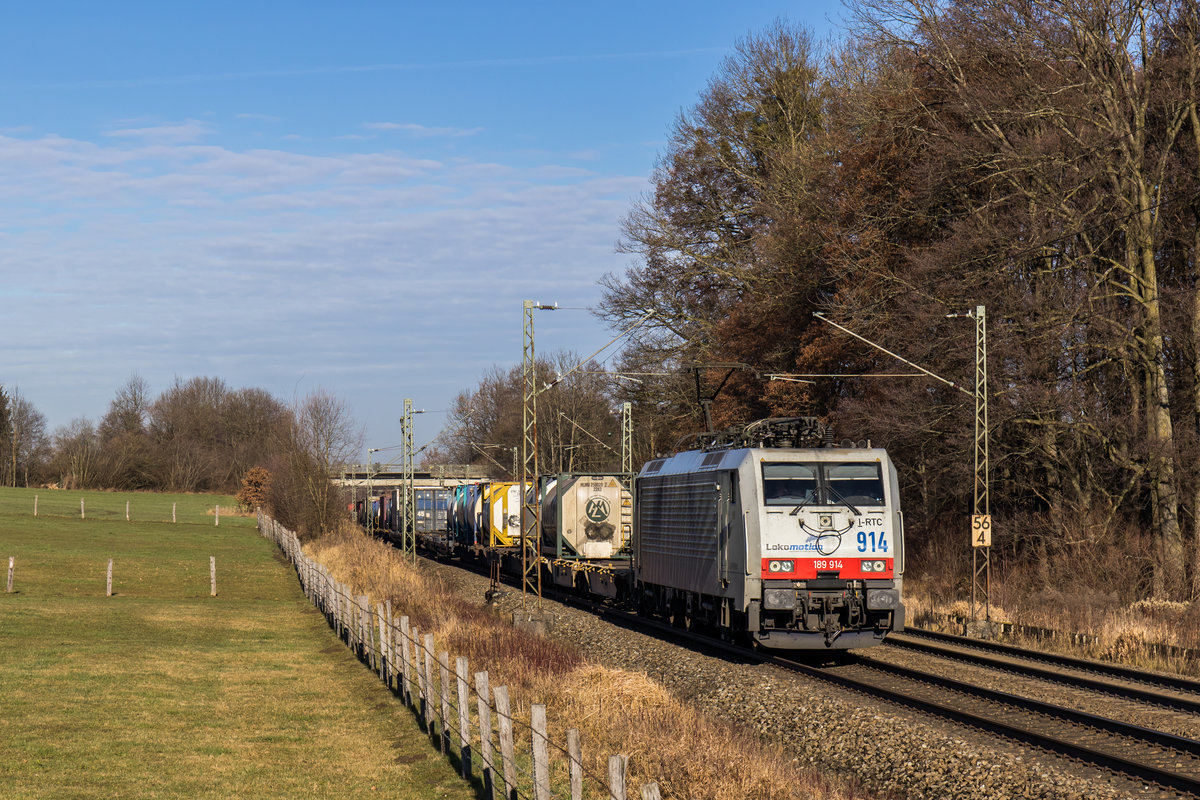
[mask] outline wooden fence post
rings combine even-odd
[[[341,596],[338,583],[334,581],[331,587],[331,611],[335,632],[339,639],[342,639],[341,616]]]
[[[450,686],[449,653],[444,651],[439,654],[440,700],[440,717],[441,751],[447,755],[450,751],[451,745],[450,724]]]
[[[210,556],[210,596],[215,597],[217,596],[216,578],[216,571],[215,556]]]
[[[651,783],[644,784],[641,791],[642,796],[642,800],[661,800],[661,794],[658,786],[656,782],[649,782]]]
[[[130,521],[130,501],[126,500],[126,507],[125,511],[126,521]]]
[[[381,603],[376,605],[376,614],[379,632],[380,654],[378,661],[378,670],[381,681],[387,685],[388,681],[387,671],[388,661],[386,628],[385,624],[384,609]]]
[[[81,498],[80,501],[81,515],[81,519],[86,519],[85,512],[85,503],[84,498]]]
[[[456,660],[456,672],[459,718],[460,752],[463,778],[469,779],[472,771],[471,764],[472,756],[471,747],[469,695],[469,686],[467,680],[469,667],[467,658],[459,656]]]
[[[215,526],[219,526],[220,508],[219,504],[214,507],[214,513],[215,523],[214,521]]]
[[[172,523],[176,523],[176,509],[177,503],[173,502],[172,509]]]
[[[533,790],[534,800],[550,800],[549,758],[548,745],[548,732],[546,710],[545,704],[531,704],[533,780]]]
[[[334,623],[332,616],[332,580],[327,570],[322,565],[321,570],[321,581],[322,599],[323,605],[322,610],[332,623]]]
[[[343,633],[341,625],[341,596],[339,583],[335,580],[331,579],[330,592],[331,613],[333,617],[333,622],[336,633],[339,639],[343,639]]]
[[[342,584],[335,581],[334,588],[337,607],[336,608],[337,624],[339,637],[350,647],[349,634],[344,625],[344,613],[343,609],[344,601],[344,597],[342,591]]]
[[[348,623],[352,630],[351,634],[355,643],[354,648],[358,657],[361,658],[365,651],[365,643],[362,633],[362,626],[360,596],[356,594],[351,589],[351,594],[348,600],[348,608],[347,612],[350,616]]]
[[[626,787],[626,772],[628,759],[627,755],[611,755],[608,760],[609,784],[613,800],[627,800]]]
[[[485,796],[490,800],[494,797],[493,776],[492,728],[489,683],[488,671],[482,671],[474,674],[477,699],[477,705],[481,750],[481,769],[485,792]]]
[[[394,622],[391,602],[390,598],[385,601],[384,615],[387,634],[385,647],[385,656],[387,660],[387,676],[384,683],[390,689],[395,681],[396,669],[395,636],[396,632]]]
[[[427,732],[431,737],[433,734],[433,727],[434,705],[432,692],[434,676],[433,671],[433,658],[434,640],[432,634],[425,634],[423,658],[424,666],[424,696],[425,700],[424,711]]]
[[[327,617],[332,615],[332,579],[327,569],[322,566],[321,569],[322,595],[323,601],[323,610]]]
[[[366,648],[364,656],[369,667],[374,669],[378,660],[370,608],[370,601],[369,596],[364,594],[360,598],[360,616]]]
[[[515,791],[515,774],[512,720],[507,686],[497,686],[494,691],[499,730],[499,735],[503,766],[504,800],[511,800]]]
[[[7,581],[7,593],[13,593],[15,565],[15,557],[10,556],[9,561]]]
[[[582,759],[580,731],[575,728],[567,730],[567,745],[571,800],[582,800]]]
[[[411,659],[409,635],[409,619],[407,615],[403,615],[400,621],[401,643],[401,664],[403,685],[401,695],[407,705],[411,707],[414,705],[412,697],[411,682]]]
[[[35,494],[34,507],[34,514],[33,512],[34,517],[38,517],[38,495]]]
[[[421,635],[419,627],[411,627],[412,647],[414,693],[414,707],[420,719],[425,717],[425,692],[421,642]]]
[[[112,582],[113,558],[109,558],[107,566],[106,596],[111,597],[112,595]]]

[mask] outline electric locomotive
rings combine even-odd
[[[831,432],[814,418],[777,418],[758,421],[737,432],[709,435],[699,448],[646,462],[636,480],[633,549],[634,590],[640,611],[666,616],[682,626],[698,625],[748,637],[766,647],[784,649],[826,648],[847,649],[880,644],[889,631],[903,629],[905,611],[901,598],[904,557],[903,529],[896,472],[885,450],[868,446],[833,445]]]

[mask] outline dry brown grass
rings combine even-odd
[[[1200,650],[1200,608],[1197,604],[1148,599],[1125,603],[1112,594],[1089,591],[1062,592],[1054,590],[1031,591],[1023,582],[1020,591],[1000,583],[992,583],[991,619],[995,622],[1008,622],[1020,627],[1057,631],[1068,636],[1052,639],[1018,636],[1019,643],[1070,655],[1096,658],[1134,666],[1191,674],[1200,674],[1200,664],[1151,652],[1155,644]],[[925,627],[943,627],[947,618],[962,620],[970,617],[969,600],[955,598],[945,588],[927,580],[910,579],[905,582],[905,601],[909,611],[909,624]],[[1072,642],[1070,635],[1079,633],[1095,640],[1085,643]]]
[[[781,746],[765,743],[753,734],[699,713],[642,673],[611,669],[589,662],[567,645],[514,627],[509,620],[487,610],[482,597],[475,603],[452,594],[437,578],[411,568],[394,549],[348,528],[305,546],[311,556],[325,564],[338,579],[371,596],[372,604],[391,600],[395,613],[408,615],[412,625],[434,635],[438,649],[469,658],[472,671],[487,669],[493,685],[508,685],[517,715],[526,715],[533,701],[547,704],[551,741],[564,744],[567,727],[579,728],[584,746],[585,773],[605,777],[608,754],[628,754],[631,796],[639,796],[641,783],[657,780],[665,797],[698,800],[741,800],[745,798],[807,798],[814,800],[846,800],[866,797],[860,788],[797,766]]]
[[[644,674],[584,664],[570,673],[545,680],[536,689],[542,696],[555,695],[551,725],[581,727],[589,743],[586,768],[596,774],[605,774],[604,753],[627,752],[636,783],[656,779],[665,797],[701,800],[742,800],[746,798],[838,798],[863,797],[843,782],[788,765],[792,757],[778,745],[765,743],[754,735],[701,714]]]

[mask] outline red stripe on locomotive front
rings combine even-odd
[[[762,579],[785,579],[804,580],[817,578],[817,572],[837,572],[837,577],[843,579],[893,579],[893,558],[882,559],[848,558],[838,558],[790,558],[782,559],[776,558],[762,559],[761,572]],[[792,561],[795,568],[790,572],[773,572],[769,570],[769,563]],[[866,572],[862,570],[862,561],[884,561],[884,571],[874,572]]]

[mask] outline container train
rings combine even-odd
[[[895,468],[884,449],[835,443],[826,428],[813,418],[772,418],[726,433],[705,436],[691,449],[646,462],[628,489],[625,475],[543,475],[534,487],[502,482],[462,485],[446,493],[444,517],[417,529],[418,545],[437,555],[491,560],[509,571],[521,570],[521,503],[539,502],[541,521],[537,544],[543,581],[636,608],[642,614],[666,618],[678,626],[702,628],[776,649],[850,649],[880,644],[889,631],[904,629],[905,611],[901,596],[904,565],[903,523]]]

